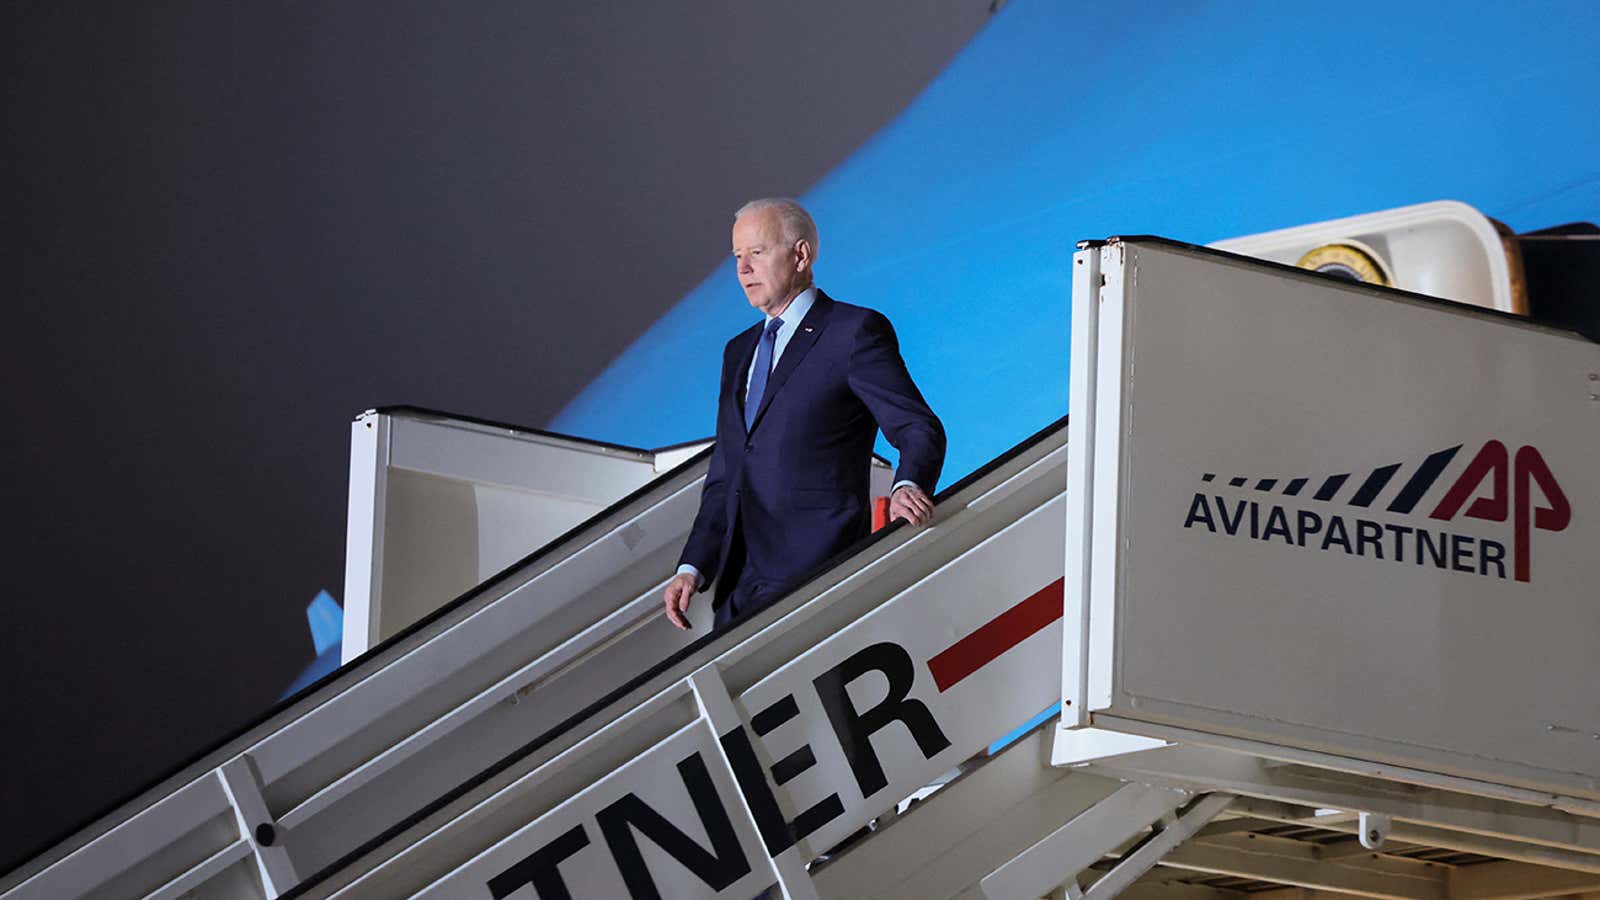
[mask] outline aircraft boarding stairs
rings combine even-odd
[[[1084,245],[1074,259],[1071,418],[1046,428],[940,494],[932,527],[883,529],[775,605],[714,634],[702,594],[694,632],[670,629],[658,601],[694,511],[707,454],[693,445],[651,454],[414,410],[371,412],[354,423],[345,667],[6,876],[0,897],[752,897],[770,886],[788,898],[1273,897],[1544,897],[1600,890],[1600,604],[1596,604],[1600,352],[1592,341],[1521,319],[1150,238]],[[526,559],[507,560],[506,531],[568,530]],[[1062,712],[993,754],[989,747],[1057,703]],[[441,609],[427,610],[426,590],[461,589],[512,562]]]

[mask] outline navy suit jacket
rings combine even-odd
[[[943,426],[915,386],[904,364],[892,326],[880,312],[832,300],[821,292],[786,346],[768,380],[752,428],[744,425],[745,379],[766,322],[759,322],[727,343],[723,359],[715,441],[699,509],[680,561],[697,567],[709,584],[722,576],[733,540],[742,540],[745,562],[763,582],[786,589],[870,531],[869,459],[878,429],[901,454],[895,481],[910,480],[932,495],[944,460],[946,441]]]

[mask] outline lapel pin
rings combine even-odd
[[[806,327],[805,326],[804,331],[808,333],[813,332],[814,329],[811,327]]]

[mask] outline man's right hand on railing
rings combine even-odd
[[[664,594],[665,612],[672,624],[681,629],[687,630],[693,628],[686,615],[690,601],[698,587],[696,575],[687,573],[679,573],[667,584]]]

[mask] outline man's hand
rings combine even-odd
[[[902,518],[915,526],[928,524],[932,520],[933,502],[918,486],[906,484],[893,491],[890,497],[889,518],[891,522]]]
[[[664,593],[665,613],[672,624],[680,629],[687,630],[692,627],[687,617],[687,612],[690,601],[697,589],[697,577],[686,572],[675,576],[667,585]]]

